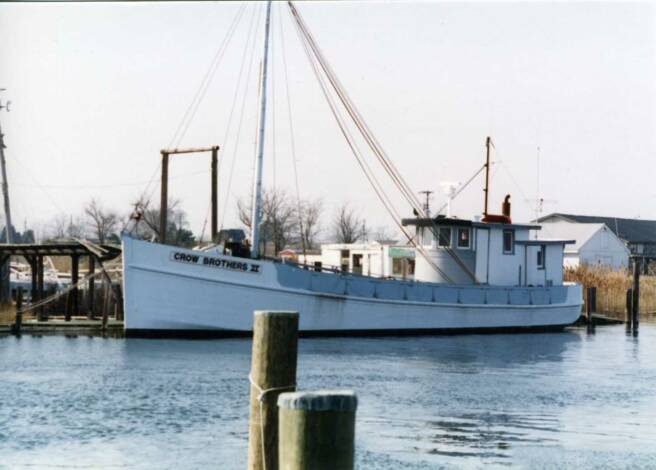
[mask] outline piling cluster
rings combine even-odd
[[[351,391],[318,391],[296,392],[296,375],[298,344],[298,312],[256,311],[254,317],[251,372],[249,378],[251,382],[248,461],[248,470],[352,470],[354,466],[355,415],[357,406],[357,396]]]

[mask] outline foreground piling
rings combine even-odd
[[[279,470],[352,470],[354,466],[355,415],[357,406],[357,398],[353,391],[321,391],[311,392],[283,393],[278,399],[279,413]]]
[[[298,328],[299,312],[256,311],[254,316],[251,373],[249,437],[248,470],[278,470],[278,418],[277,399],[281,393],[295,390],[296,377]]]

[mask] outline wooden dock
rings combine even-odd
[[[69,322],[63,317],[51,317],[46,321],[41,321],[34,319],[24,320],[21,325],[21,334],[29,334],[45,335],[50,334],[79,335],[106,335],[114,337],[120,337],[124,335],[124,322],[112,319],[108,319],[107,324],[105,329],[103,329],[102,319],[94,319],[90,320],[85,317],[73,317]],[[13,329],[11,325],[0,325],[0,334],[8,334],[13,333]]]

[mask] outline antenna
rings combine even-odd
[[[537,222],[540,218],[544,210],[544,204],[554,204],[559,201],[551,199],[546,199],[541,196],[540,181],[540,164],[541,150],[539,146],[537,146],[536,161],[536,197],[533,199],[526,199],[525,202],[532,203],[535,214],[535,221]],[[537,239],[537,230],[534,237]]]
[[[424,190],[419,192],[419,194],[421,194],[425,195],[424,212],[425,212],[427,217],[430,217],[430,196],[435,192],[433,191],[428,190]]]

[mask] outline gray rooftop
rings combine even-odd
[[[627,218],[579,215],[560,213],[553,213],[538,219],[539,223],[548,221],[561,220],[580,223],[604,224],[621,239],[630,243],[656,243],[656,220],[631,219]]]

